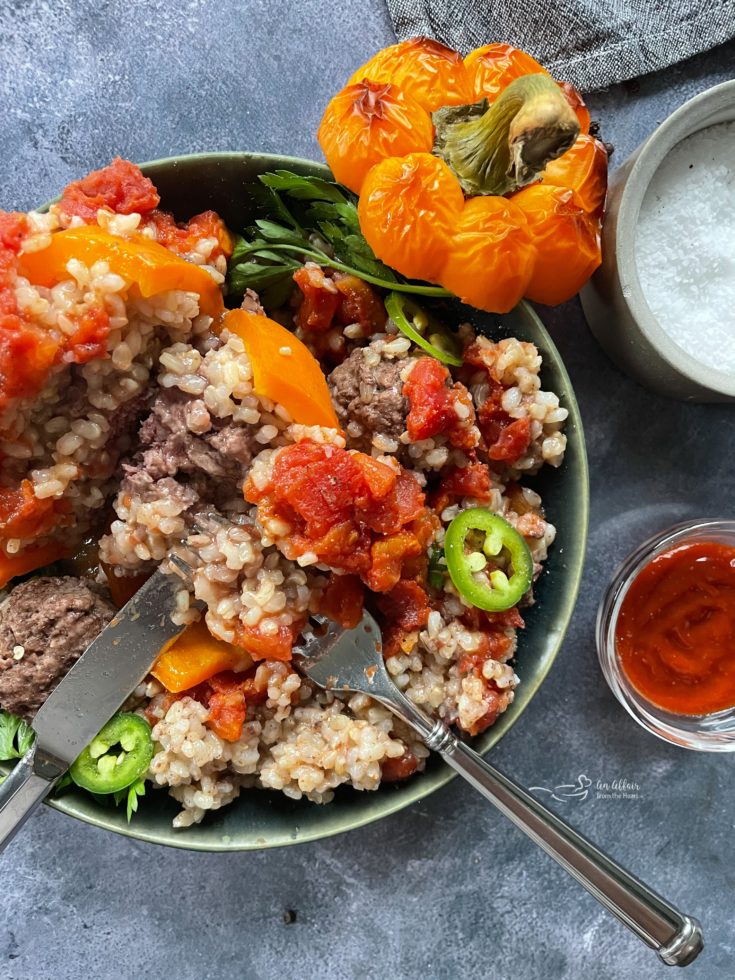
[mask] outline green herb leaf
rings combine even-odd
[[[330,201],[334,203],[341,203],[348,200],[347,194],[336,184],[317,177],[297,175],[287,170],[277,170],[277,171],[260,176],[261,183],[275,191],[287,192],[288,196],[301,200]]]
[[[56,783],[54,787],[54,793],[59,794],[69,787],[73,785],[73,781],[69,772],[66,772]]]
[[[139,779],[130,786],[127,792],[127,803],[126,807],[127,821],[130,824],[133,814],[137,812],[138,808],[138,801],[139,797],[144,796],[146,791],[144,779]]]
[[[272,221],[264,219],[260,219],[255,221],[256,226],[264,238],[268,240],[284,243],[284,242],[299,245],[304,243],[304,235],[294,230]]]
[[[444,582],[447,571],[443,548],[434,545],[431,550],[429,559],[428,576],[427,576],[429,585],[438,590],[444,589]]]
[[[22,718],[0,709],[0,761],[8,761],[22,757],[30,747],[35,737],[33,730]]]

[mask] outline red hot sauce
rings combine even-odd
[[[616,650],[622,669],[638,692],[654,704],[673,713],[691,715],[708,714],[735,706],[735,548],[715,542],[696,542],[677,546],[656,556],[633,580],[622,603],[615,630]]]

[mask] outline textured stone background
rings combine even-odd
[[[207,855],[156,848],[103,833],[45,808],[0,860],[0,976],[9,980],[105,980],[122,977],[229,978],[313,977],[608,978],[663,976],[664,967],[578,887],[468,788],[456,781],[420,805],[352,834],[295,849],[237,855]],[[65,182],[119,154],[138,160],[207,149],[254,149],[319,157],[314,135],[322,107],[355,66],[393,38],[382,0],[179,0],[0,0],[0,205],[27,208],[57,193]],[[538,697],[494,753],[494,761],[528,785],[574,781],[578,774],[640,783],[642,800],[569,802],[563,811],[578,827],[705,924],[708,949],[687,975],[702,980],[733,977],[733,816],[732,757],[678,751],[641,731],[611,697],[596,664],[592,626],[600,593],[616,562],[644,536],[682,517],[728,516],[733,482],[732,408],[680,405],[649,395],[612,368],[588,333],[576,302],[544,317],[567,361],[585,420],[592,476],[592,513],[589,556],[582,593],[564,649]],[[652,78],[594,94],[589,101],[620,161],[671,111],[696,92],[734,75],[735,45],[728,45]],[[286,909],[296,910],[296,922],[284,923]]]

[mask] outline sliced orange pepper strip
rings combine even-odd
[[[125,239],[92,226],[84,226],[60,231],[53,234],[49,246],[38,251],[20,254],[19,272],[35,285],[50,287],[69,277],[66,264],[73,258],[90,265],[99,260],[108,262],[110,270],[137,285],[143,297],[149,297],[168,290],[178,289],[199,294],[201,311],[215,318],[224,310],[220,289],[205,269],[183,259],[159,243],[139,236],[133,239]]]
[[[177,693],[192,688],[224,670],[242,670],[252,666],[252,660],[245,650],[217,639],[211,635],[203,619],[189,626],[169,645],[162,650],[151,672],[156,679],[170,692]]]
[[[116,575],[113,567],[105,562],[99,562],[106,577],[110,594],[113,602],[117,608],[122,608],[137,592],[150,577],[152,573],[148,571],[131,575]]]
[[[284,406],[295,422],[310,426],[316,425],[340,429],[325,377],[317,360],[305,345],[292,333],[274,320],[240,309],[227,312],[219,325],[229,330],[243,340],[253,368],[254,385],[256,393]]]
[[[28,547],[14,555],[9,555],[0,549],[0,588],[4,587],[11,579],[27,573],[65,557],[69,555],[69,549],[59,542],[54,541],[46,544]]]

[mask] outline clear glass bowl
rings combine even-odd
[[[619,701],[639,724],[660,738],[689,749],[701,751],[735,751],[735,706],[718,712],[704,715],[686,715],[672,713],[652,703],[633,687],[621,667],[616,651],[615,636],[618,617],[623,601],[632,582],[643,568],[658,554],[682,543],[712,541],[735,547],[735,521],[701,519],[676,525],[655,535],[630,554],[617,570],[603,598],[598,612],[596,636],[598,654],[603,673],[611,689]]]

